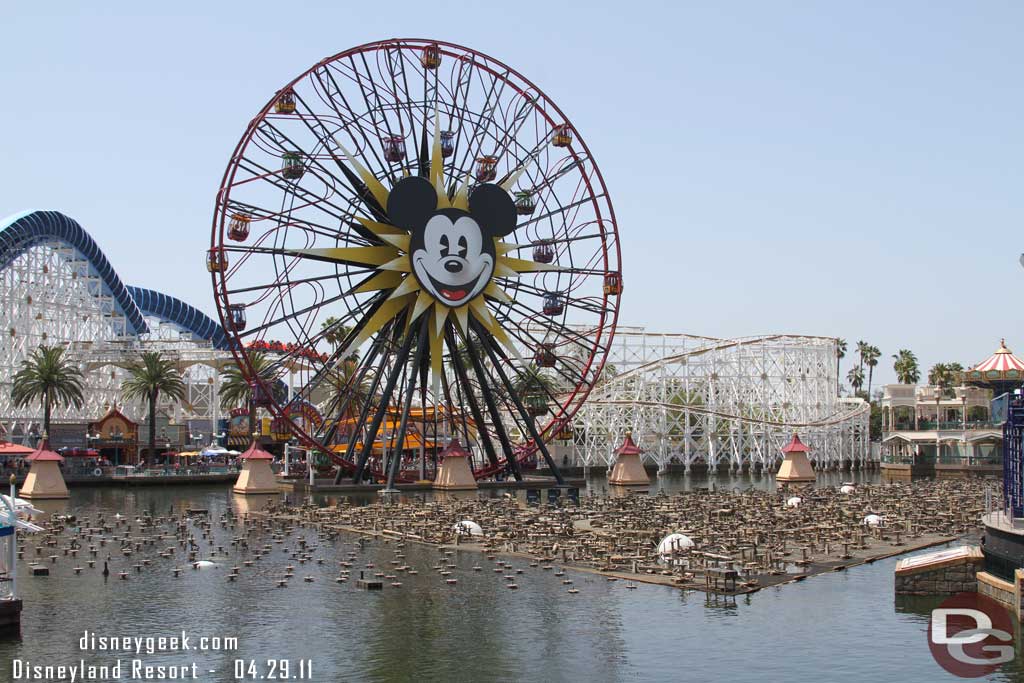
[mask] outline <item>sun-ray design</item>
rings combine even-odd
[[[495,282],[489,282],[481,294],[466,305],[454,308],[426,293],[413,275],[409,258],[411,234],[396,226],[379,222],[364,216],[356,216],[355,220],[378,236],[388,246],[300,249],[289,252],[297,256],[334,263],[377,267],[381,271],[359,289],[364,292],[380,290],[388,292],[387,305],[373,312],[360,332],[343,351],[343,356],[352,352],[403,312],[408,312],[407,320],[412,323],[424,314],[433,313],[429,336],[431,369],[436,375],[442,371],[441,358],[442,341],[448,324],[457,323],[461,332],[469,329],[468,316],[472,316],[515,357],[522,361],[521,354],[487,308],[486,300],[509,301],[511,296]],[[468,179],[461,184],[454,197],[450,197],[446,189],[438,117],[435,113],[431,157],[429,161],[429,181],[436,191],[438,208],[455,208],[468,209]],[[519,245],[504,243],[501,238],[494,238],[496,256],[493,277],[514,278],[525,273],[559,270],[557,266],[509,256]],[[389,192],[369,170],[338,143],[341,154],[352,166],[354,171],[372,192],[380,205],[387,206]],[[526,167],[517,170],[505,184],[511,187]],[[398,277],[382,277],[393,273]]]

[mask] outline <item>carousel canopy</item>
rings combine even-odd
[[[977,383],[992,382],[1019,382],[1024,380],[1024,362],[1015,356],[1011,350],[1006,347],[1005,340],[1001,340],[999,348],[987,359],[964,373],[964,380]]]

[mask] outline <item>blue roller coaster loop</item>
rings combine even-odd
[[[88,263],[89,275],[98,279],[101,287],[100,294],[112,300],[118,313],[125,317],[128,333],[137,335],[149,332],[145,316],[159,319],[210,342],[218,349],[228,349],[228,341],[220,325],[199,310],[171,296],[145,288],[126,286],[122,281],[98,245],[79,223],[59,212],[38,210],[19,213],[0,222],[0,270],[5,269],[26,251],[41,244],[59,242],[76,253],[76,259]]]

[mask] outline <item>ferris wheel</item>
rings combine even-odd
[[[290,431],[302,442],[327,454],[358,482],[370,472],[391,482],[417,478],[403,454],[435,450],[454,437],[475,453],[475,477],[505,472],[519,479],[521,464],[540,455],[562,482],[544,442],[573,434],[571,419],[599,377],[614,333],[622,284],[618,235],[610,198],[592,154],[566,116],[535,85],[501,62],[469,49],[441,41],[404,39],[370,43],[325,59],[283,87],[252,120],[231,157],[218,196],[207,263],[221,320],[257,405],[288,421],[292,402],[316,405],[324,419],[318,423],[294,421]],[[286,398],[273,388],[297,365],[305,370]],[[255,358],[267,339],[283,340],[272,357]]]

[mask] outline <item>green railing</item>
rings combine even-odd
[[[881,459],[883,463],[890,464],[913,465],[960,465],[964,466],[997,465],[1002,465],[1002,458],[1000,454],[985,456],[957,456],[943,455],[937,459],[931,454],[912,455],[894,454],[883,454]]]
[[[967,421],[966,424],[959,420],[951,421],[944,421],[938,422],[921,420],[915,428],[914,422],[897,422],[894,426],[890,427],[888,431],[931,431],[935,430],[937,425],[939,430],[959,430],[963,429],[972,430],[1001,428],[1002,424],[991,421]]]

